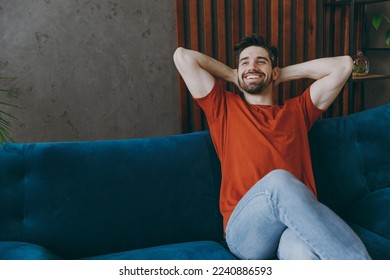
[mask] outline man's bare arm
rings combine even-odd
[[[201,98],[206,96],[211,90],[214,84],[214,79],[219,78],[229,82],[237,83],[237,71],[214,59],[206,55],[199,52],[182,48],[178,48],[174,54],[174,61],[177,68],[184,80],[190,92],[194,98]]]
[[[315,106],[320,109],[325,110],[330,106],[335,99],[350,76],[353,68],[353,60],[348,56],[341,56],[337,57],[321,58],[302,63],[281,68],[280,75],[275,84],[292,80],[307,78],[317,80],[311,85],[310,92],[311,98]]]

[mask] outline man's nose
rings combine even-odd
[[[255,70],[256,69],[256,65],[254,61],[249,61],[248,68],[248,70]]]

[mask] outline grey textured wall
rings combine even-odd
[[[0,75],[14,76],[18,78],[8,86],[17,88],[17,92],[8,95],[6,100],[24,107],[12,111],[19,121],[13,121],[14,138],[16,142],[59,141],[71,141],[132,138],[176,134],[180,131],[179,112],[179,101],[177,85],[177,74],[172,58],[176,43],[176,29],[174,0],[6,0],[0,0],[0,41]]]

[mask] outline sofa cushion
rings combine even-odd
[[[390,259],[390,226],[389,222],[390,204],[390,188],[385,188],[383,189],[379,189],[369,194],[353,205],[344,213],[343,218],[349,223],[365,244],[368,251],[373,259]]]
[[[24,173],[15,181],[24,183],[24,189],[20,196],[22,209],[21,216],[12,220],[18,221],[15,231],[19,232],[18,238],[36,244],[41,244],[55,253],[65,259],[78,259],[90,256],[183,242],[206,240],[218,241],[223,239],[222,219],[219,208],[220,166],[209,135],[206,131],[192,134],[154,138],[64,143],[39,143],[23,144]],[[9,240],[14,234],[8,227],[3,240]],[[4,209],[0,204],[0,213],[7,211],[12,205]],[[7,144],[5,148],[10,149],[19,144]],[[16,183],[5,186],[9,189],[15,188]]]
[[[390,240],[369,230],[355,224],[348,223],[361,239],[365,245],[372,259],[377,260],[390,260]]]
[[[341,216],[353,205],[372,192],[390,187],[390,124],[389,120],[390,114],[390,104],[348,116],[317,121],[309,133],[313,165],[319,200],[328,206]]]
[[[389,220],[390,206],[390,188],[386,188],[371,193],[363,198],[355,204],[351,206],[349,210],[343,215],[343,218],[348,221],[365,228],[385,238],[390,239],[390,225],[388,221]]]
[[[224,259],[233,260],[236,258],[224,246],[219,243],[211,241],[200,241],[196,242],[191,242],[160,246],[136,250],[127,251],[118,253],[108,254],[87,258],[89,260],[226,260]]]
[[[34,244],[25,242],[5,241],[0,243],[0,260],[59,260],[60,258],[45,248],[41,246]]]
[[[17,240],[22,240],[23,237],[24,200],[25,198],[24,187],[24,181],[25,170],[23,153],[23,149],[22,145],[16,145],[0,144],[0,157],[1,161],[0,168],[0,241]]]

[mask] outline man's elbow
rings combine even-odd
[[[354,63],[352,59],[349,55],[346,55],[341,57],[342,59],[343,70],[345,73],[345,75],[349,77],[351,74],[353,70]]]
[[[182,47],[178,47],[175,51],[173,57],[174,62],[179,71],[184,71],[186,67],[184,66],[194,63],[193,58],[192,58],[190,53],[189,50],[186,49]]]
[[[192,57],[192,52],[189,50],[182,47],[178,47],[175,51],[173,57],[174,61],[177,62],[188,62],[194,59]]]
[[[184,48],[180,47],[178,47],[175,51],[173,55],[173,59],[176,64],[181,60],[183,56]]]

